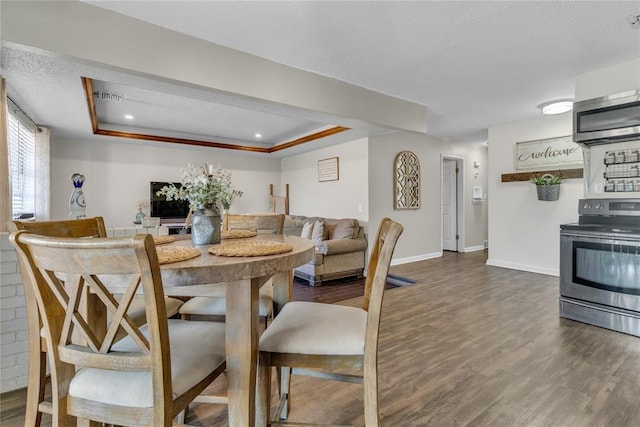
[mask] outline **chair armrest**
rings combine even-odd
[[[363,238],[357,238],[353,239],[324,240],[316,246],[316,251],[321,253],[324,255],[333,255],[363,251],[365,251],[367,247],[367,241]]]

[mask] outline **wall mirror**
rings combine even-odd
[[[416,155],[409,151],[403,151],[396,156],[394,162],[394,209],[416,209],[420,208],[420,168],[419,161]]]

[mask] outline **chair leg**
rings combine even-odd
[[[256,426],[267,426],[270,419],[271,391],[271,376],[272,372],[270,364],[270,354],[260,352],[258,360],[256,404],[256,419],[255,417]]]
[[[288,414],[290,407],[290,383],[291,379],[292,371],[290,367],[278,367],[277,370],[278,390],[279,398],[280,400],[285,399],[284,406],[283,404],[279,415],[280,420],[285,420],[288,418]]]
[[[365,422],[365,426],[370,427],[378,427],[380,423],[378,405],[378,390],[377,371],[377,367],[366,367],[363,377],[364,399]]]
[[[29,351],[28,378],[29,384],[27,388],[27,395],[25,413],[25,426],[30,426],[38,427],[41,425],[42,413],[39,408],[40,402],[44,401],[46,378],[46,352],[37,349]],[[38,341],[39,344],[39,336]]]

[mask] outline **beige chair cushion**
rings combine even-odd
[[[201,315],[222,316],[226,315],[226,297],[193,297],[182,305],[179,310],[180,314],[191,315]],[[266,295],[261,292],[259,296],[259,316],[266,317],[272,312],[273,302],[273,296]]]
[[[367,317],[367,312],[360,308],[320,303],[296,301],[287,303],[260,338],[260,350],[277,353],[288,353],[328,355],[364,355],[365,336]]]
[[[182,394],[200,381],[225,361],[225,324],[210,322],[194,322],[171,319],[168,320],[171,358],[172,390],[174,398]],[[69,385],[69,394],[73,397],[128,407],[151,407],[153,403],[151,376],[150,372],[115,371],[91,368],[82,368],[76,374]],[[113,346],[113,351],[140,351],[128,336]]]
[[[146,316],[144,298],[143,296],[136,296],[132,301],[127,312],[127,314],[131,317],[135,324],[140,325],[146,323]],[[165,302],[167,317],[171,317],[178,313],[183,301],[175,298],[165,297]]]

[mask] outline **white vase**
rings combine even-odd
[[[86,217],[85,211],[86,209],[86,204],[84,194],[82,188],[85,179],[84,175],[78,173],[74,173],[71,177],[72,183],[73,181],[74,188],[69,201],[69,206],[70,212],[68,217],[71,219],[77,219]]]

